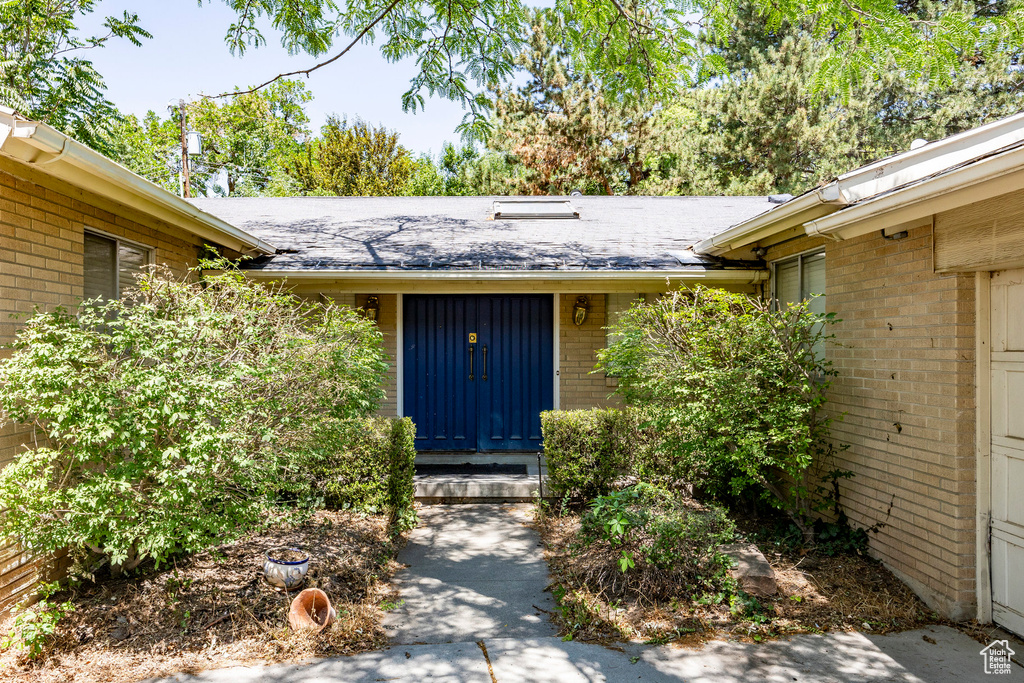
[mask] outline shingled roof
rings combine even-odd
[[[229,198],[191,200],[197,207],[278,247],[281,253],[251,262],[247,268],[278,270],[618,270],[679,270],[717,267],[718,261],[692,253],[690,245],[771,208],[766,197],[584,197],[569,197],[580,218],[494,219],[493,201],[507,202],[515,198],[485,197],[367,197]]]

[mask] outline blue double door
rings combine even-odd
[[[404,413],[416,423],[416,445],[418,450],[466,451],[537,451],[541,445],[540,412],[553,408],[553,295],[404,295],[403,306]]]

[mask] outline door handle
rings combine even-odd
[[[475,345],[470,343],[469,348],[469,381],[474,381],[474,357]]]
[[[487,351],[488,353],[487,345],[483,345],[482,350],[483,363],[483,367],[482,380],[487,382]]]

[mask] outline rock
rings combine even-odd
[[[777,593],[777,584],[774,571],[764,556],[754,544],[744,543],[737,543],[720,546],[719,550],[733,561],[735,565],[730,574],[736,580],[743,591],[755,597],[764,597],[773,595]]]

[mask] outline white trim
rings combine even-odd
[[[736,225],[696,245],[693,250],[701,254],[719,255],[801,225],[809,235],[828,235],[842,240],[856,234],[835,235],[836,231],[854,221],[862,221],[938,194],[952,191],[1020,169],[1022,162],[1015,159],[1022,150],[1016,149],[1000,152],[1024,140],[1024,114],[1018,114],[869,164],[845,174],[828,184]],[[890,225],[920,217],[916,215],[912,217],[888,218]],[[922,211],[932,213],[942,210],[930,204]],[[863,228],[861,234],[880,228],[873,224]],[[973,197],[963,202],[978,201],[985,197]]]
[[[560,328],[561,292],[555,292],[550,295],[553,297],[553,370],[554,375],[553,382],[553,410],[560,410]]]
[[[838,240],[849,239],[887,227],[923,218],[949,209],[979,201],[1020,189],[1024,167],[1024,147],[1011,150],[945,173],[935,178],[905,187],[862,202],[832,215],[804,223],[805,232],[809,235],[822,235]]]
[[[765,270],[730,269],[722,270],[641,270],[619,271],[595,270],[546,270],[514,271],[470,270],[449,271],[439,270],[408,271],[396,270],[326,270],[251,269],[242,271],[248,276],[257,279],[273,279],[296,280],[323,279],[394,281],[417,280],[446,281],[542,281],[661,280],[702,280],[722,282],[752,284],[764,281],[768,275]]]
[[[395,360],[396,366],[396,399],[397,415],[399,418],[404,417],[404,306],[404,294],[396,294],[396,356]]]
[[[976,365],[975,387],[976,405],[976,517],[976,588],[977,620],[983,624],[992,622],[993,610],[993,599],[991,581],[991,552],[989,542],[989,530],[991,522],[991,289],[991,272],[980,272],[975,275]]]
[[[826,215],[846,205],[840,196],[838,186],[833,183],[822,188],[808,192],[780,205],[774,207],[758,215],[696,244],[692,249],[699,254],[716,256],[754,243],[761,239],[772,236],[781,230],[780,224],[799,225],[810,219]]]

